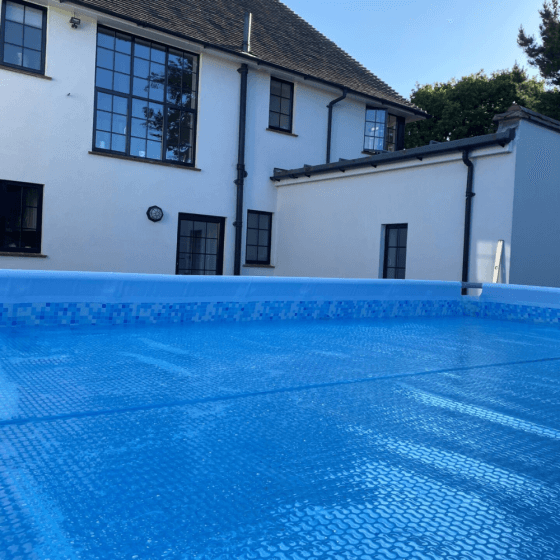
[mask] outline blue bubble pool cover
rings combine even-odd
[[[560,332],[558,328],[458,317],[454,318],[361,320],[95,328],[7,329],[0,331],[0,560],[262,559],[391,559],[556,560],[560,558]]]

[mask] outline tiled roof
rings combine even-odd
[[[498,114],[494,116],[493,121],[500,123],[500,127],[509,121],[520,119],[531,121],[535,124],[560,132],[560,121],[554,119],[528,109],[515,103],[504,113]]]
[[[406,107],[421,115],[427,115],[396,92],[376,76],[278,0],[72,0],[68,3],[94,9],[129,20],[143,23],[153,28],[237,53],[241,53],[243,40],[244,15],[247,11],[253,14],[251,45],[251,54],[261,61],[320,80],[346,87],[350,90]]]

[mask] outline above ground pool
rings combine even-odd
[[[560,290],[483,285],[480,296],[461,296],[461,283],[398,281],[170,277],[105,274],[2,271],[0,279],[0,560],[110,560],[351,559],[560,560]]]

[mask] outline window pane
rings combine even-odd
[[[180,235],[185,236],[191,236],[194,223],[195,222],[188,220],[182,220],[181,223],[180,231]]]
[[[269,126],[278,128],[280,125],[280,114],[271,112],[269,116]]]
[[[257,247],[255,246],[248,246],[247,248],[246,259],[249,261],[256,261],[257,259]]]
[[[259,216],[257,213],[253,212],[249,212],[248,215],[248,227],[251,228],[258,228],[259,224],[258,220]]]
[[[190,237],[180,237],[179,244],[179,251],[183,253],[190,253],[192,249],[192,238]]]
[[[395,248],[389,248],[387,251],[387,267],[394,267],[397,265],[396,261],[397,249]]]
[[[149,76],[149,71],[150,67],[149,62],[141,58],[136,58],[135,56],[134,61],[134,74],[135,76],[147,79]]]
[[[282,90],[281,83],[276,80],[272,79],[271,80],[271,94],[277,95],[280,96],[282,92]]]
[[[396,272],[396,278],[399,279],[405,279],[405,269],[397,269]]]
[[[23,61],[23,52],[22,47],[15,46],[6,44],[4,46],[4,62],[16,65],[21,66]]]
[[[24,45],[23,44],[23,33],[24,25],[7,21],[6,20],[5,27],[5,42],[20,46]]]
[[[259,227],[262,229],[268,229],[269,227],[270,220],[270,216],[267,214],[260,214],[259,217]]]
[[[391,228],[387,228],[389,238],[388,241],[389,246],[393,247],[397,247],[398,231],[396,228]]]
[[[132,106],[132,116],[143,119],[147,119],[149,115],[148,110],[148,102],[135,99],[133,99]]]
[[[114,82],[113,89],[121,93],[129,93],[130,87],[130,77],[126,74],[118,73],[120,72],[114,72]]]
[[[128,36],[117,32],[116,37],[116,42],[115,49],[120,52],[126,54],[131,54],[131,38]]]
[[[132,118],[131,123],[131,134],[132,136],[145,139],[147,135],[147,120]]]
[[[386,120],[386,111],[384,110],[381,110],[377,111],[377,122],[382,123],[384,124]]]
[[[375,138],[374,143],[374,149],[377,150],[383,150],[384,148],[384,142],[383,138]]]
[[[268,246],[268,242],[269,234],[268,230],[260,230],[259,233],[258,240],[258,244],[261,246]]]
[[[207,223],[207,238],[216,239],[218,239],[219,229],[219,224],[215,223],[209,223],[211,222]]]
[[[151,61],[163,64],[165,63],[165,48],[161,46],[157,45],[152,45],[151,52]]]
[[[270,102],[270,111],[279,112],[280,112],[281,102],[280,104],[281,99],[280,97],[273,95],[271,95]]]
[[[23,207],[22,225],[22,229],[29,230],[36,230],[37,224],[37,207]],[[24,193],[26,189],[25,188]]]
[[[31,50],[24,48],[23,53],[23,66],[30,69],[39,70],[41,69],[41,52]]]
[[[112,50],[114,49],[115,39],[114,40],[115,33],[111,31],[103,29],[98,29],[98,45]]]
[[[135,43],[134,53],[135,57],[140,57],[149,60],[150,58],[150,50],[149,43],[141,40],[136,40]]]
[[[152,159],[156,159],[160,160],[162,156],[161,152],[162,145],[161,147],[161,142],[149,141],[148,140],[147,147],[147,157]]]
[[[112,134],[111,143],[111,147],[112,151],[125,152],[126,148],[126,136],[118,135],[116,134]]]
[[[98,46],[97,53],[97,66],[103,68],[107,69],[112,70],[114,65],[114,52]]]
[[[99,130],[111,132],[111,113],[103,111],[97,111],[97,115],[96,128]]]
[[[12,2],[6,2],[6,19],[12,21],[24,24],[24,5],[16,4]]]
[[[398,245],[401,247],[406,247],[407,237],[407,228],[399,228],[398,233]]]
[[[206,242],[206,252],[209,254],[217,254],[218,248],[218,243],[217,239],[211,239],[207,237]],[[216,224],[211,224],[214,225],[218,225]],[[210,225],[209,223],[208,226]]]
[[[292,88],[291,85],[287,84],[282,84],[282,97],[286,98],[291,99]]]
[[[195,75],[192,70],[188,68],[189,64],[185,64],[185,68],[182,73],[182,78],[183,86],[182,84],[183,92],[192,91],[196,89],[196,84]]]
[[[195,107],[196,95],[194,92],[187,93],[183,93],[181,97],[181,104],[186,108],[194,109]]]
[[[149,99],[156,101],[164,101],[164,89],[165,77],[161,78],[152,79],[150,80]]]
[[[374,138],[369,136],[366,136],[364,140],[364,150],[373,150],[374,148]]]
[[[30,6],[25,6],[25,25],[41,29],[43,20],[43,11],[39,9],[28,7]]]
[[[180,129],[180,142],[182,147],[185,148],[192,146],[193,140],[193,118],[192,114],[188,113],[183,113],[181,118]]]
[[[130,74],[131,56],[117,52],[115,55],[115,70],[116,70],[125,74]]]
[[[112,111],[112,96],[104,93],[98,92],[97,97],[97,109],[110,112]]]
[[[209,270],[213,271],[216,270],[217,258],[215,255],[207,255],[205,258],[205,268],[207,271]]]
[[[201,222],[195,221],[193,226],[193,230],[197,236],[198,235],[204,238],[206,235],[206,222]],[[203,252],[205,251],[200,251]]]
[[[41,52],[42,46],[42,30],[30,27],[25,27],[24,36],[24,46]]]
[[[128,114],[128,103],[127,99],[121,97],[115,96],[113,98],[113,112],[120,114],[124,114],[124,115]]]
[[[130,142],[130,155],[143,158],[146,157],[146,140],[133,137]]]
[[[113,114],[112,125],[112,132],[120,134],[126,134],[127,117],[122,115],[117,114]]]
[[[149,85],[148,80],[139,78],[134,78],[133,85],[133,95],[146,98],[148,97]]]
[[[112,89],[113,72],[102,68],[98,68],[96,72],[96,86],[106,89]]]
[[[389,279],[393,279],[396,277],[394,268],[388,268],[386,272],[386,278]]]
[[[291,100],[286,99],[282,98],[281,103],[281,113],[282,113],[286,115],[290,115],[291,113]]]
[[[397,251],[397,265],[398,267],[402,267],[404,268],[406,264],[406,249],[404,248],[399,248]]]
[[[262,262],[264,262],[268,261],[268,247],[260,247],[259,245],[258,250],[258,260]]]
[[[248,229],[247,232],[247,245],[258,245],[258,233],[259,233],[257,229]]]
[[[96,134],[95,148],[105,149],[109,149],[110,147],[110,134],[107,132],[101,132],[97,131]]]
[[[290,130],[290,117],[287,115],[280,115],[280,128],[286,130]]]

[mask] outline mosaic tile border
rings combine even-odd
[[[493,302],[483,302],[470,300],[463,303],[466,316],[494,319],[541,324],[560,325],[560,309],[556,308],[544,307],[521,304],[512,304]]]
[[[218,321],[308,320],[330,318],[363,318],[462,316],[464,312],[460,300],[453,300],[341,301],[287,301],[192,303],[159,304],[141,303],[120,303],[116,304],[86,303],[30,303],[0,304],[0,326],[10,327],[31,326],[97,325],[145,324]]]

